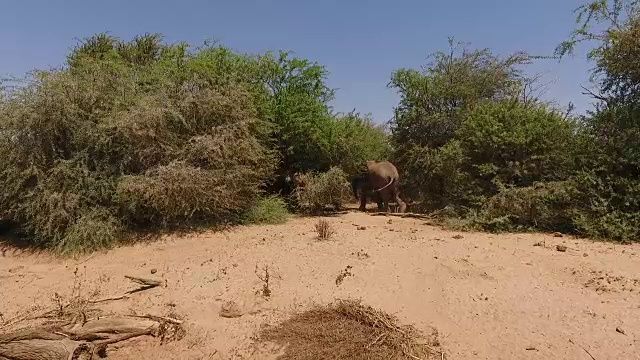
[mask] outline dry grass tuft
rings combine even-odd
[[[315,229],[318,235],[318,239],[323,240],[327,240],[331,238],[336,232],[332,225],[326,220],[324,219],[319,219],[317,223],[315,225]]]
[[[260,340],[273,342],[288,347],[280,359],[435,359],[443,359],[443,354],[438,348],[437,334],[425,339],[413,326],[399,326],[394,317],[354,300],[339,300],[333,304],[317,307],[297,315],[278,325],[263,329],[260,335]]]

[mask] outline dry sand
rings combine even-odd
[[[284,225],[240,227],[227,232],[167,237],[157,242],[120,248],[78,260],[58,260],[46,255],[21,254],[9,249],[0,258],[0,323],[37,306],[52,306],[54,293],[69,298],[73,285],[75,267],[83,282],[82,289],[86,294],[99,290],[98,298],[118,295],[135,287],[124,275],[163,279],[163,286],[133,294],[128,299],[104,303],[105,309],[122,313],[165,314],[170,310],[184,317],[187,335],[182,341],[160,345],[154,338],[138,338],[119,344],[108,353],[111,359],[273,359],[282,349],[252,344],[256,332],[266,323],[274,324],[315,303],[326,303],[338,298],[353,298],[397,316],[401,323],[411,324],[426,333],[437,331],[447,359],[640,359],[640,246],[603,243],[550,235],[465,233],[443,230],[415,219],[349,213],[327,218],[338,232],[330,241],[317,241],[314,228],[317,218],[294,218]],[[263,284],[254,271],[269,266],[271,298],[267,301],[258,294]],[[220,317],[220,310],[226,301],[235,301],[243,316],[232,318]],[[350,275],[336,285],[336,278],[349,266]],[[567,247],[566,252],[556,251],[559,244]]]

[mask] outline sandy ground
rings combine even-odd
[[[154,243],[124,247],[78,260],[57,260],[45,255],[21,254],[9,249],[0,258],[0,322],[37,306],[52,306],[54,293],[70,297],[76,266],[86,294],[99,290],[98,298],[118,295],[135,287],[124,275],[158,278],[166,282],[163,286],[133,294],[128,299],[105,303],[107,310],[141,314],[166,314],[170,309],[184,318],[188,334],[182,341],[161,345],[154,338],[138,338],[120,344],[108,354],[114,359],[271,359],[278,355],[278,348],[252,345],[255,332],[265,323],[273,324],[314,303],[326,303],[338,298],[360,298],[367,304],[396,315],[402,323],[408,323],[427,333],[437,330],[448,359],[640,359],[640,246],[599,243],[565,237],[535,234],[515,234],[497,235],[446,231],[415,219],[350,213],[327,218],[338,232],[330,241],[317,241],[314,228],[317,218],[294,218],[284,225],[244,227],[221,233],[206,233],[181,237],[171,236]],[[258,293],[263,284],[254,271],[267,265],[271,276],[271,299],[265,300]],[[240,305],[245,315],[237,318],[220,317],[219,312],[224,302],[233,300]],[[349,266],[351,275],[336,285],[336,277]],[[567,252],[556,251],[557,244],[567,245]]]

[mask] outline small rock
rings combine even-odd
[[[221,317],[230,318],[235,318],[243,316],[243,312],[240,305],[234,301],[228,301],[224,303],[223,303],[220,310],[219,314]]]
[[[390,219],[386,222],[389,224],[392,224],[393,223],[392,219]]]
[[[7,271],[10,273],[14,273],[19,271],[25,268],[23,267],[25,266],[18,266],[13,268],[12,268]]]
[[[157,269],[153,268],[150,270],[151,274],[156,274],[157,273]]]
[[[588,257],[589,255],[587,253],[583,253],[583,257]]]
[[[565,252],[567,251],[567,247],[563,245],[556,245],[556,250],[560,252]]]
[[[366,226],[359,226],[358,225],[357,230],[366,230]]]
[[[563,237],[563,234],[562,234],[558,232],[554,232],[554,233],[552,234],[554,238],[555,237],[559,238]]]
[[[538,351],[538,349],[532,346],[530,346],[525,349],[528,351]]]
[[[463,237],[463,236],[458,234],[458,235],[453,236],[454,239],[462,239]]]
[[[620,333],[621,334],[626,335],[625,331],[619,327],[616,327],[616,332]]]
[[[434,256],[434,259],[438,259],[438,256]]]

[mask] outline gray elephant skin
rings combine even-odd
[[[406,203],[399,197],[399,174],[396,167],[392,163],[385,161],[378,162],[370,160],[366,162],[367,171],[365,174],[357,176],[352,180],[352,187],[355,197],[358,198],[357,189],[361,188],[360,203],[359,211],[366,211],[367,197],[370,196],[378,205],[378,210],[388,212],[389,210],[389,202],[393,200],[398,204],[400,213],[406,212]]]
[[[383,204],[381,196],[378,192],[373,192],[369,181],[369,177],[368,173],[364,173],[355,176],[352,178],[351,183],[353,194],[356,200],[361,201],[361,205],[360,209],[363,210],[362,201],[366,205],[370,199],[377,203],[378,208],[379,212],[383,210]]]

